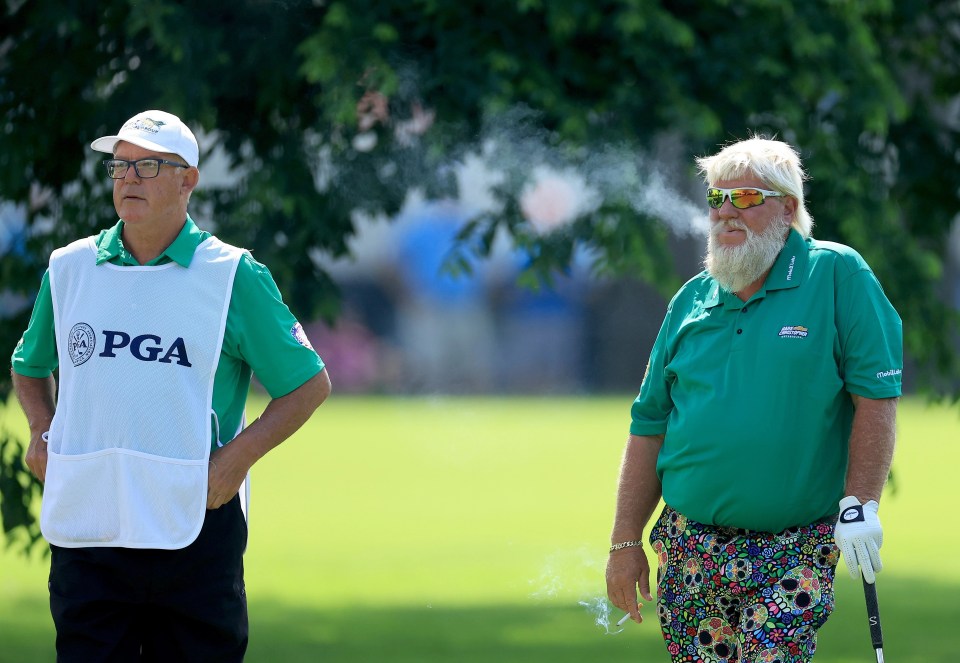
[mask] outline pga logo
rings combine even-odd
[[[115,330],[102,330],[103,350],[96,356],[106,358],[117,358],[117,351],[126,350],[135,359],[146,362],[173,363],[187,367],[191,367],[183,337],[178,337],[168,345],[158,336],[153,334],[144,334],[133,336],[123,331]],[[68,337],[68,352],[75,367],[85,362],[93,355],[98,343],[98,339],[92,327],[85,323],[78,323],[72,328]]]

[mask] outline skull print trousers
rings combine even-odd
[[[694,521],[666,506],[651,532],[650,541],[658,559],[657,602],[658,617],[672,663],[808,663],[816,650],[817,632],[834,608],[833,579],[840,552],[834,541],[834,518],[773,533],[712,526]]]

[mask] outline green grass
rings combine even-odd
[[[250,545],[245,559],[251,623],[250,661],[668,661],[652,612],[644,625],[629,624],[619,635],[605,635],[578,601],[600,597],[616,480],[631,399],[406,399],[333,397],[301,432],[263,460],[254,470]],[[953,636],[960,568],[952,562],[960,543],[960,531],[944,523],[947,493],[960,462],[958,412],[907,399],[901,406],[895,473],[897,492],[884,498],[880,514],[888,535],[882,552],[886,569],[878,583],[888,661],[934,663],[957,660]],[[46,604],[46,560],[0,553],[0,662],[53,661],[53,630]],[[822,633],[818,663],[872,661],[861,588],[842,570],[837,582],[838,608]],[[10,406],[1,424],[22,434],[26,427],[16,406]],[[250,407],[255,413],[264,403],[257,399]]]

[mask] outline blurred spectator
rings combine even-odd
[[[462,221],[454,206],[438,204],[420,210],[415,216],[398,221],[397,309],[398,341],[405,353],[404,382],[409,390],[419,392],[468,393],[490,391],[494,385],[494,365],[499,359],[496,354],[494,325],[484,292],[483,263],[476,265],[476,272],[470,276],[453,276],[443,269]]]
[[[510,284],[500,296],[497,308],[499,365],[498,382],[501,389],[510,392],[550,393],[580,391],[583,387],[583,316],[576,292],[577,284],[571,280],[557,283],[557,289],[543,289],[536,291]]]
[[[329,362],[336,361],[338,368],[336,382],[337,391],[351,393],[380,391],[385,363],[379,350],[380,343],[375,335],[357,319],[352,311],[344,309],[333,328],[321,322],[311,323],[305,326],[305,331],[313,347],[322,347]]]

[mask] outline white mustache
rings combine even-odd
[[[748,236],[752,234],[746,225],[746,224],[738,220],[724,220],[726,221],[719,222],[713,225],[710,230],[712,236],[715,238],[722,232],[732,230],[739,230],[747,232]]]

